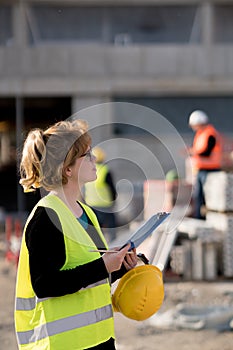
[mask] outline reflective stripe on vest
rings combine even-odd
[[[219,134],[212,125],[208,124],[208,125],[203,128],[202,128],[196,132],[194,139],[193,146],[193,150],[194,154],[192,157],[192,161],[194,168],[199,169],[217,169],[221,167],[222,153],[222,145],[221,138]],[[206,150],[208,144],[208,140],[210,136],[214,136],[216,140],[215,146],[214,147],[209,156],[203,156],[197,154],[201,153]]]
[[[111,190],[109,186],[106,182],[106,177],[108,173],[109,170],[106,164],[96,164],[97,174],[97,179],[94,181],[85,184],[85,200],[87,204],[93,207],[101,207],[106,208],[111,206],[113,201]]]
[[[29,257],[25,239],[25,231],[27,226],[34,214],[37,207],[41,206],[53,209],[58,216],[63,231],[66,253],[66,260],[64,265],[61,270],[71,269],[75,267],[100,258],[100,254],[90,252],[90,250],[96,247],[88,234],[63,202],[55,196],[50,195],[43,198],[34,209],[30,215],[25,227],[21,248],[18,269],[16,287],[15,318],[15,325],[19,347],[22,350],[42,349],[51,350],[74,349],[79,350],[92,347],[106,341],[110,338],[114,338],[114,325],[109,280],[105,279],[89,285],[76,292],[59,297],[43,298],[37,298],[33,290],[31,283],[29,265]],[[107,249],[107,244],[99,227],[96,217],[88,206],[82,204],[83,207],[104,243]]]
[[[17,332],[18,341],[20,345],[36,342],[43,339],[57,334],[75,329],[80,328],[96,323],[110,318],[113,316],[112,305],[108,305],[101,308],[80,314],[68,317],[44,324],[35,328],[35,329],[23,332]]]
[[[16,296],[16,300],[15,309],[19,311],[27,311],[35,309],[36,303],[36,297],[27,298],[17,297]]]
[[[28,298],[16,297],[16,300],[15,309],[19,311],[27,311],[35,309],[36,304],[52,298],[38,298],[35,296],[36,297]],[[99,281],[96,283],[91,284],[84,288],[79,289],[81,290],[84,290],[89,288],[93,288],[100,285],[107,283],[109,282],[105,279],[101,281]]]

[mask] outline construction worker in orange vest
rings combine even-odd
[[[222,147],[221,137],[217,130],[209,123],[209,119],[206,113],[200,110],[194,110],[189,117],[189,125],[195,133],[192,148],[188,149],[191,156],[193,169],[195,173],[196,178],[194,186],[193,197],[193,202],[194,208],[193,217],[204,220],[205,216],[200,209],[205,205],[205,200],[203,187],[206,180],[207,175],[209,172],[218,171],[221,169]]]

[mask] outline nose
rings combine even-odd
[[[94,162],[96,162],[96,158],[97,159],[95,155],[92,153],[91,154],[91,160]]]

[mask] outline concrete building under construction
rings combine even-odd
[[[211,121],[224,134],[231,137],[233,122],[233,0],[143,0],[102,1],[98,0],[1,0],[0,7],[0,158],[2,166],[9,161],[12,147],[20,148],[25,133],[29,128],[37,126],[46,126],[58,120],[65,119],[79,111],[92,106],[104,104],[109,108],[91,110],[92,113],[84,112],[80,115],[87,119],[91,127],[96,129],[94,135],[94,143],[101,143],[107,150],[110,158],[119,158],[118,165],[112,164],[117,178],[129,178],[133,181],[142,181],[146,178],[160,177],[173,166],[168,156],[163,156],[162,171],[157,173],[151,168],[143,154],[145,148],[153,152],[158,145],[148,131],[154,128],[153,119],[144,116],[140,108],[134,113],[122,117],[118,102],[130,103],[148,108],[159,113],[172,124],[185,141],[189,142],[192,136],[187,123],[189,114],[195,109],[203,109],[209,114]],[[136,166],[127,161],[135,154],[146,162]],[[120,142],[108,144],[107,140],[128,139],[127,144]],[[183,167],[184,161],[177,155],[175,161]],[[128,153],[125,159],[122,155],[127,149]],[[166,137],[171,138],[168,131]]]

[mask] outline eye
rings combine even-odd
[[[90,149],[79,158],[84,157],[89,161],[92,161],[94,158],[94,154],[92,153],[92,149]]]

